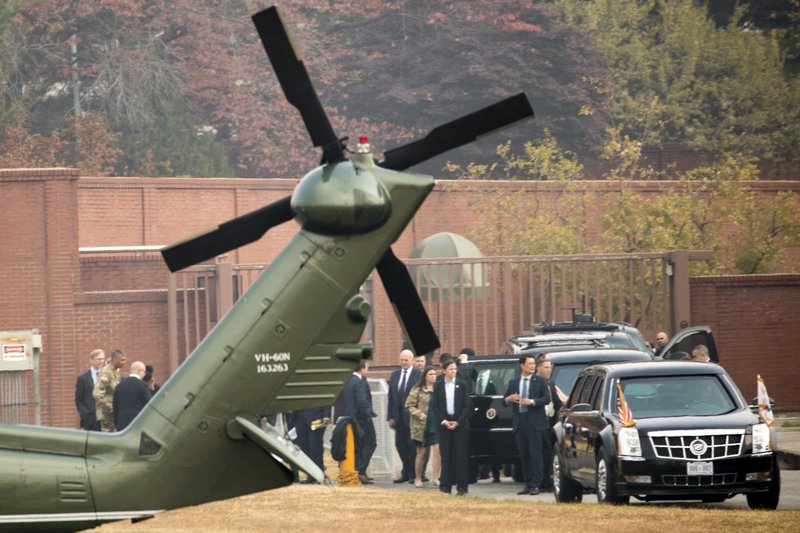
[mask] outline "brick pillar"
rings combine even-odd
[[[0,214],[0,245],[5,257],[0,263],[0,297],[4,303],[0,308],[0,323],[3,329],[25,330],[36,328],[42,333],[43,347],[40,358],[42,424],[77,428],[77,416],[73,402],[65,402],[63,398],[72,398],[76,376],[83,363],[75,352],[75,295],[79,287],[77,190],[78,170],[54,167],[50,169],[22,169],[0,170],[0,187],[3,193]]]

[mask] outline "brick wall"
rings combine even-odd
[[[158,178],[81,178],[78,184],[78,198],[80,213],[80,246],[111,246],[164,245],[180,240],[290,195],[297,180]],[[443,231],[450,231],[468,236],[476,226],[478,205],[488,202],[499,193],[521,191],[531,196],[530,208],[552,204],[567,186],[585,194],[588,203],[601,212],[605,194],[618,190],[618,184],[606,181],[586,181],[568,184],[555,182],[524,182],[439,180],[434,190],[393,248],[399,257],[407,257],[416,244],[429,235]],[[227,260],[232,263],[269,262],[295,234],[298,227],[293,221],[269,230],[265,238],[229,253]],[[644,196],[643,207],[656,202],[663,192],[682,186],[677,181],[649,181],[634,183],[633,188]],[[753,189],[768,194],[784,191],[800,192],[800,181],[760,181],[747,184]],[[587,233],[589,240],[595,236],[590,227]]]
[[[761,374],[779,410],[800,410],[800,374],[797,363],[800,358],[800,345],[796,338],[800,313],[800,275],[753,275],[749,276],[706,276],[691,278],[692,324],[710,324],[724,366],[748,400],[756,396],[756,375]]]
[[[167,368],[166,271],[157,256],[114,258],[78,255],[78,246],[115,246],[158,245],[170,243],[289,195],[296,180],[80,178],[73,169],[38,169],[30,170],[0,170],[3,206],[0,212],[0,245],[4,251],[0,264],[0,330],[39,328],[44,339],[41,367],[43,424],[72,427],[78,426],[73,401],[75,377],[87,367],[86,355],[93,349],[123,347],[131,357],[155,364],[157,380],[163,382]],[[796,329],[798,277],[700,278],[692,281],[693,324],[708,323],[715,329],[726,365],[748,396],[754,388],[755,372],[761,372],[782,409],[799,409],[796,379],[790,379],[798,353],[792,338]],[[399,257],[407,257],[413,247],[424,238],[441,230],[467,234],[476,217],[476,205],[491,200],[498,190],[521,190],[543,205],[564,189],[560,183],[480,182],[440,181],[433,193],[393,248]],[[274,229],[256,243],[231,252],[226,260],[235,263],[268,263],[297,231],[297,223],[291,222]],[[578,184],[601,206],[603,193],[616,187],[608,182],[587,182]],[[772,182],[751,184],[767,194],[780,190],[799,190],[800,182]],[[376,329],[378,335],[399,329],[393,316],[384,305]],[[635,185],[655,200],[663,189],[675,186],[675,182],[649,182]],[[377,365],[394,365],[397,352],[387,347],[377,353]],[[449,338],[448,349],[457,350],[464,342]],[[770,339],[749,334],[758,329],[770,331]],[[772,354],[768,364],[760,354],[766,344]]]
[[[127,372],[130,363],[137,360],[153,365],[156,383],[162,383],[167,379],[168,361],[167,295],[165,290],[143,290],[112,293],[87,293],[80,295],[75,305],[76,337],[75,341],[77,356],[83,366],[88,366],[88,353],[97,348],[103,348],[108,356],[115,347],[124,349],[128,357],[128,363],[123,370]],[[78,421],[72,396],[55,403],[50,409],[64,409],[63,419],[67,421],[67,426],[77,427]],[[76,374],[69,376],[70,385],[74,387]]]
[[[69,425],[74,417],[74,408],[64,408],[65,398],[74,397],[75,374],[79,368],[76,352],[76,329],[74,297],[79,285],[77,191],[78,172],[73,169],[30,169],[26,170],[0,170],[0,185],[2,192],[2,209],[0,213],[0,248],[3,252],[0,269],[0,330],[38,329],[43,337],[43,349],[40,355],[42,423],[49,425]]]

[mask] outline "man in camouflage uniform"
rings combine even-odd
[[[93,395],[96,405],[96,417],[103,432],[112,432],[116,431],[114,423],[113,408],[113,401],[114,391],[120,381],[119,369],[126,363],[126,356],[125,352],[119,349],[115,349],[112,353],[109,361],[101,371],[99,375],[93,391]]]

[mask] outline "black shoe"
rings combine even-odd
[[[456,496],[465,496],[468,492],[468,491],[464,489],[465,490],[458,490],[456,494]]]
[[[430,482],[430,480],[425,476],[422,477],[422,482]]]
[[[500,483],[500,478],[493,478],[492,483]]]
[[[408,477],[404,476],[401,476],[400,478],[393,480],[393,483],[397,484],[401,483],[405,483],[410,481]]]
[[[373,484],[373,480],[372,482],[367,476],[363,475],[358,475],[359,479],[362,485],[366,485]]]
[[[373,482],[374,480],[374,478],[369,476],[365,476],[368,481]]]
[[[529,493],[531,495],[538,495],[540,492],[538,488],[533,488],[535,489],[531,489]]]
[[[440,486],[439,490],[443,493],[448,494],[452,493],[451,492],[451,487],[448,487]]]
[[[530,493],[531,489],[526,487],[527,488],[524,488],[518,492],[517,491],[517,495],[526,495]]]

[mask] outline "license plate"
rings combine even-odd
[[[713,462],[688,462],[687,465],[687,475],[692,476],[696,476],[713,475]]]

